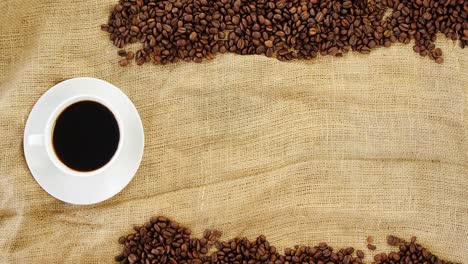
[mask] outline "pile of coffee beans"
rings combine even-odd
[[[333,248],[329,246],[325,243],[321,243],[317,246],[312,247],[308,246],[296,246],[293,248],[286,248],[284,254],[280,254],[275,247],[270,245],[265,236],[261,235],[254,241],[250,241],[246,238],[238,238],[223,242],[216,242],[217,251],[211,254],[211,263],[268,263],[283,264],[290,263],[362,263],[362,259],[365,254],[361,251],[357,251],[355,256],[353,256],[354,248],[341,249],[337,252],[334,252]]]
[[[350,51],[370,53],[371,49],[378,47],[389,47],[396,42],[408,44],[414,39],[413,50],[422,56],[426,56],[439,63],[443,62],[441,49],[435,47],[436,33],[440,33],[455,41],[463,48],[468,44],[468,1],[464,0],[121,0],[111,12],[108,23],[101,26],[102,30],[108,32],[114,45],[121,49],[130,43],[140,42],[144,46],[134,54],[128,54],[123,50],[118,52],[122,57],[120,65],[125,66],[134,58],[139,65],[152,61],[156,64],[166,64],[182,60],[200,62],[204,59],[213,59],[216,54],[230,52],[244,55],[251,54],[261,54],[281,60],[302,59],[311,59],[321,55],[341,56]]]
[[[115,257],[115,261],[123,263],[167,263],[171,264],[184,263],[209,263],[210,257],[206,255],[208,250],[221,235],[220,231],[205,231],[203,239],[190,238],[191,231],[175,222],[161,216],[152,218],[142,226],[134,226],[135,233],[119,238],[119,243],[124,244],[124,250],[119,256]]]
[[[440,259],[434,255],[421,245],[416,243],[416,237],[412,237],[410,242],[406,242],[406,241],[400,238],[393,236],[388,236],[387,239],[388,244],[394,246],[399,246],[399,252],[390,252],[389,254],[383,253],[378,254],[374,256],[375,263],[389,264],[396,263],[435,263],[439,264],[448,263],[452,263]]]
[[[119,238],[118,242],[124,246],[122,253],[114,258],[117,262],[129,264],[137,263],[152,264],[263,264],[362,264],[364,257],[364,252],[350,247],[335,251],[332,247],[323,242],[316,246],[296,246],[292,248],[286,248],[283,255],[261,235],[252,241],[246,238],[238,238],[225,241],[220,240],[221,232],[217,230],[206,230],[201,238],[190,238],[191,230],[165,217],[160,216],[152,218],[142,226],[134,226],[135,232]],[[392,264],[400,263],[405,264],[421,263],[432,264],[449,264],[453,263],[442,260],[430,253],[427,249],[416,243],[415,236],[409,242],[393,236],[388,236],[387,241],[389,245],[400,247],[398,252],[375,254],[373,263]]]

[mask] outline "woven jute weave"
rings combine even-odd
[[[264,235],[279,248],[326,241],[336,248],[348,245],[364,249],[366,236],[373,235],[379,250],[386,250],[385,237],[391,233],[408,239],[413,234],[434,253],[452,261],[468,263],[468,50],[463,50],[441,36],[438,44],[444,52],[445,64],[439,65],[414,53],[410,45],[378,49],[369,55],[349,54],[343,58],[323,57],[310,61],[281,62],[261,56],[220,55],[214,60],[200,64],[180,63],[163,66],[152,65],[119,67],[116,49],[98,26],[107,21],[109,11],[116,1],[4,0],[0,2],[0,197],[0,263],[111,263],[121,249],[117,242],[119,236],[129,232],[134,224],[141,224],[154,215],[165,215],[192,229],[195,235],[200,235],[206,227],[224,230],[224,238]],[[28,170],[22,150],[23,129],[29,113],[37,99],[53,85],[66,79],[84,76],[101,78],[121,88],[135,104],[142,118],[145,131],[145,153],[139,171],[127,188],[113,198],[94,206],[75,206],[58,201],[41,189]]]

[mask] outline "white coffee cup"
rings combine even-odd
[[[131,181],[137,170],[142,158],[144,146],[144,135],[142,123],[136,108],[127,96],[116,87],[111,84],[101,80],[92,78],[76,78],[59,83],[47,91],[37,102],[33,108],[27,121],[24,134],[24,152],[28,166],[33,176],[42,188],[47,192],[58,199],[72,204],[93,204],[107,199],[118,193]],[[56,121],[64,110],[73,105],[85,101],[95,102],[110,110],[118,126],[119,134],[118,145],[111,159],[102,166],[91,171],[79,171],[66,165],[58,156],[54,148],[52,138]]]

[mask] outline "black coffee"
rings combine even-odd
[[[93,101],[82,101],[71,105],[64,110],[57,118],[53,132],[53,145],[55,152],[58,157],[65,165],[74,170],[85,172],[92,171],[101,168],[110,161],[117,149],[120,137],[118,124],[113,114],[108,108],[101,104]]]

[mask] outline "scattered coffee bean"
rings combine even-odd
[[[342,56],[350,51],[355,51],[367,54],[373,49],[381,46],[389,47],[396,42],[407,44],[414,40],[414,51],[439,63],[443,62],[442,51],[434,45],[437,33],[441,33],[450,39],[460,42],[460,47],[464,48],[468,43],[468,9],[464,0],[388,0],[366,1],[362,0],[338,2],[330,0],[292,1],[254,0],[250,1],[234,0],[195,0],[191,1],[147,0],[120,0],[111,13],[108,23],[101,26],[102,30],[108,32],[114,45],[121,49],[129,43],[142,42],[141,55],[134,57],[138,65],[152,60],[157,64],[173,63],[181,60],[200,62],[204,59],[212,59],[216,54],[228,51],[242,55],[261,54],[281,60],[304,59],[312,59],[320,55]],[[390,15],[384,15],[390,10]]]
[[[130,51],[130,52],[127,53],[126,58],[128,60],[133,60],[134,58],[134,53]]]
[[[372,236],[368,236],[367,239],[367,243],[370,244],[374,242],[374,238]]]
[[[109,26],[108,24],[105,24],[101,25],[101,30],[107,32],[108,32],[110,27]]]
[[[373,251],[376,250],[377,247],[375,245],[369,244],[368,243],[367,248]]]
[[[393,246],[397,245],[398,241],[396,237],[391,235],[387,236],[387,244],[389,245],[393,245]]]
[[[127,53],[125,50],[119,50],[118,53],[118,55],[122,57],[126,57]]]
[[[399,250],[398,252],[390,252],[389,254],[381,253],[374,256],[374,260],[378,263],[382,264],[405,263],[403,264],[414,263],[449,264],[453,263],[451,262],[439,259],[438,257],[434,255],[421,245],[416,243],[416,237],[411,237],[411,242],[407,242],[403,239],[392,236],[388,236],[387,239],[388,244],[394,246],[398,246]]]
[[[126,240],[127,239],[123,236],[121,237],[120,237],[118,241],[120,244],[124,244]]]
[[[113,259],[117,262],[128,264],[138,263],[151,264],[256,264],[301,264],[305,263],[328,264],[362,264],[364,256],[363,250],[356,250],[351,247],[335,250],[326,243],[322,242],[315,246],[296,246],[284,249],[284,254],[279,253],[275,246],[271,245],[264,235],[260,235],[254,241],[246,238],[237,238],[225,241],[219,240],[221,232],[217,230],[206,230],[201,238],[193,238],[189,229],[165,217],[153,217],[146,223],[141,226],[134,226],[134,232],[119,238],[118,242],[124,247],[121,253]],[[400,247],[398,252],[383,253],[375,254],[373,263],[380,264],[403,264],[416,263],[439,264],[454,264],[450,262],[441,260],[416,242],[416,237],[411,238],[411,242],[392,236],[388,236],[387,241],[391,245]]]
[[[125,66],[129,64],[129,61],[127,59],[123,59],[119,61],[120,66]]]

